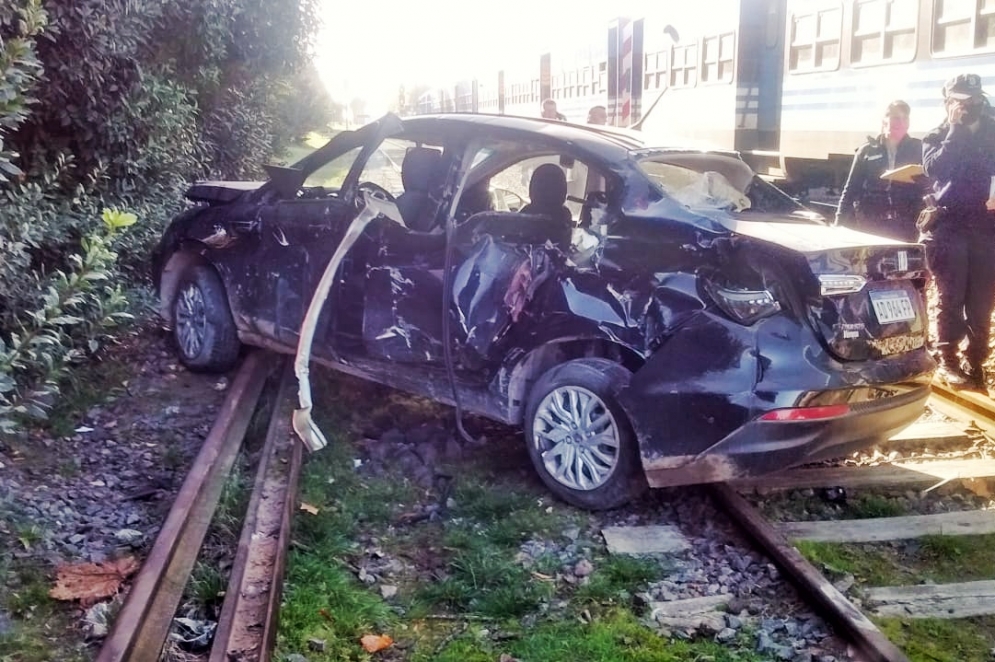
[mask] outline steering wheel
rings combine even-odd
[[[372,181],[366,181],[358,184],[358,189],[368,191],[375,197],[393,203],[397,202],[395,196],[393,195],[382,186]]]

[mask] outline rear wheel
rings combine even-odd
[[[182,272],[172,307],[174,336],[182,363],[192,370],[218,372],[226,371],[232,367],[238,358],[240,343],[222,282],[215,271],[209,265],[191,264]]]
[[[627,385],[631,375],[624,367],[605,359],[591,358],[570,361],[554,368],[541,377],[531,392],[526,411],[525,429],[530,457],[543,482],[560,498],[573,505],[592,510],[607,509],[623,505],[643,492],[646,485],[639,458],[638,443],[625,414],[615,398],[618,391]]]

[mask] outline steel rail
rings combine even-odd
[[[275,644],[276,628],[293,513],[296,500],[303,445],[294,436],[291,421],[295,408],[292,373],[288,366],[281,381],[276,404],[269,426],[227,590],[208,662],[269,662]]]
[[[817,605],[833,624],[841,630],[856,647],[866,662],[910,662],[905,654],[886,638],[870,620],[841,593],[776,530],[770,523],[731,486],[723,483],[710,486],[711,492],[722,509],[759,544],[765,553],[771,557],[799,589],[804,597]]]
[[[97,662],[156,662],[159,658],[176,610],[216,508],[226,478],[231,470],[273,363],[270,354],[257,350],[246,356],[231,386],[217,418],[193,464],[159,533],[152,549],[135,579],[122,608],[97,658]]]

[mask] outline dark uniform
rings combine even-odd
[[[975,131],[971,130],[970,122],[951,124],[946,121],[923,139],[923,164],[926,174],[934,179],[937,202],[942,211],[935,225],[920,237],[925,246],[928,265],[933,274],[938,291],[937,348],[940,353],[941,375],[953,384],[963,380],[958,355],[958,347],[965,336],[968,340],[965,354],[970,370],[967,377],[976,387],[984,384],[983,364],[989,353],[988,345],[992,311],[995,303],[995,213],[986,209],[992,178],[995,174],[995,121],[987,113],[981,113]],[[972,82],[979,77],[959,76],[947,86],[962,78],[968,78]],[[976,85],[980,95],[980,80]]]
[[[915,242],[919,236],[914,224],[922,207],[922,197],[925,191],[918,185],[901,183],[880,179],[881,174],[890,169],[922,162],[922,142],[907,135],[897,144],[894,167],[889,165],[886,137],[882,135],[868,140],[856,153],[837,210],[836,223],[857,230],[901,240]]]

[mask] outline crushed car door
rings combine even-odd
[[[501,204],[492,204],[490,209],[471,215],[458,226],[455,243],[463,259],[454,267],[452,295],[456,320],[454,340],[462,367],[471,368],[500,360],[502,342],[522,318],[531,316],[528,305],[536,292],[554,272],[551,256],[559,263],[565,263],[565,256],[580,259],[574,249],[576,220],[590,213],[590,203],[585,201],[589,169],[586,165],[569,156],[526,145],[494,144],[492,156],[480,164],[478,173],[471,172],[467,189],[486,188],[493,203],[513,197],[528,202],[517,211],[503,211]]]
[[[354,132],[344,132],[289,169],[270,169],[275,188],[285,187],[258,211],[259,248],[251,257],[249,268],[255,271],[259,298],[258,309],[268,325],[266,332],[282,344],[295,345],[299,338],[300,326],[314,289],[328,261],[358,211],[355,204],[356,174],[367,156],[385,136],[399,129],[399,121],[391,115]],[[349,321],[325,315],[323,325],[340,324],[346,332]],[[349,295],[335,289],[329,300],[333,310],[339,307],[333,302]],[[351,263],[343,266],[343,274],[353,268]],[[282,176],[290,180],[282,183],[276,181]]]
[[[443,361],[442,336],[442,278],[445,255],[444,208],[445,191],[455,176],[453,169],[453,147],[407,139],[388,139],[382,151],[393,156],[392,163],[402,163],[403,185],[400,190],[389,187],[402,183],[385,176],[391,174],[368,165],[359,179],[381,183],[396,200],[405,225],[381,219],[371,224],[367,233],[371,243],[364,286],[363,327],[362,332],[365,354],[374,359],[412,363],[435,363]]]

